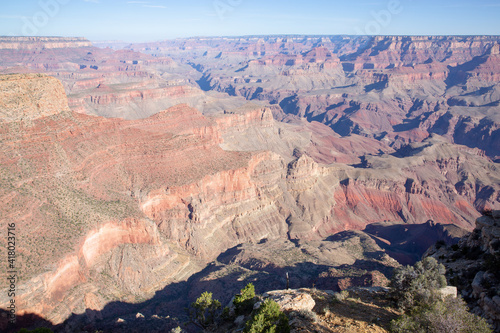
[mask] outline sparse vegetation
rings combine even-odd
[[[426,306],[418,306],[402,316],[398,319],[392,322],[391,331],[395,333],[428,333],[426,332],[437,333],[453,332],[462,333],[488,333],[492,332],[487,323],[484,319],[469,312],[466,304],[462,299],[456,298],[448,297],[443,301],[438,301]]]
[[[331,314],[331,311],[329,306],[325,306],[324,308],[323,306],[322,313],[322,314],[327,315]]]
[[[281,311],[278,304],[274,300],[266,299],[261,305],[257,311],[247,323],[244,332],[249,333],[286,333],[290,332],[290,329],[287,316]]]
[[[392,296],[400,308],[404,310],[410,309],[415,307],[433,303],[439,298],[437,290],[446,287],[445,269],[444,265],[438,263],[436,259],[429,257],[417,262],[414,267],[410,266],[401,267],[396,269],[390,284],[392,291]]]
[[[225,307],[223,311],[220,311],[221,305],[219,301],[214,299],[212,293],[207,292],[203,292],[199,298],[191,304],[189,314],[192,323],[207,331],[224,331],[230,329],[234,324],[235,316],[242,316],[245,318],[238,325],[244,324],[244,331],[248,333],[286,333],[290,332],[289,321],[288,317],[282,312],[278,303],[270,299],[266,299],[260,303],[258,309],[254,310],[254,305],[256,301],[263,298],[255,295],[255,289],[254,284],[250,283],[241,290],[239,294],[234,297],[233,304],[229,307]],[[318,321],[316,313],[295,313],[310,322]],[[242,326],[238,326],[242,329]]]
[[[53,331],[51,329],[43,327],[42,327],[31,330],[27,330],[26,328],[22,328],[18,333],[53,333]]]
[[[235,307],[235,311],[236,315],[240,315],[251,312],[253,308],[255,301],[255,289],[254,284],[250,283],[240,291],[240,294],[236,295],[233,303]]]
[[[340,302],[345,301],[349,296],[349,292],[346,290],[344,290],[339,293],[335,293],[334,298],[335,301]]]
[[[191,304],[191,309],[190,313],[191,321],[196,324],[204,328],[207,327],[215,322],[216,315],[217,311],[221,308],[221,303],[217,300],[212,298],[213,294],[209,292],[204,292],[196,301]]]
[[[318,317],[316,313],[312,311],[308,310],[301,310],[294,312],[294,315],[300,317],[305,320],[313,323],[317,323],[318,321]]]
[[[434,258],[428,257],[417,263],[414,267],[408,266],[397,269],[391,281],[392,297],[396,300],[397,304],[405,313],[399,318],[391,323],[391,331],[397,333],[453,332],[462,333],[485,333],[492,332],[485,320],[469,312],[466,303],[460,298],[447,297],[443,300],[437,290],[446,286],[445,269],[443,265],[438,263]]]
[[[180,326],[177,327],[172,329],[171,329],[170,333],[182,333],[184,332]]]

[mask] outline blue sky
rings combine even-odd
[[[284,0],[68,0],[10,0],[0,2],[0,35],[77,36],[85,37],[91,40],[121,40],[130,42],[149,41],[194,36],[214,36],[284,34],[351,34],[410,35],[477,35],[481,34],[500,35],[500,2],[496,0],[415,0],[310,0],[306,1]]]

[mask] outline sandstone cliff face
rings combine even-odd
[[[142,91],[133,90],[123,93],[107,94],[103,90],[103,86],[99,84],[98,88],[102,88],[97,93],[101,91],[105,93],[104,94],[88,96],[84,101],[88,103],[99,105],[111,105],[115,106],[126,105],[136,99],[143,100],[151,99],[172,98],[172,99],[176,98],[189,97],[197,92],[194,88],[187,86],[179,86],[167,88],[161,88]]]
[[[59,323],[63,321],[72,313],[82,313],[89,310],[100,310],[107,304],[106,297],[125,297],[131,301],[154,295],[154,291],[162,287],[171,278],[170,271],[174,267],[180,270],[188,261],[179,260],[178,255],[170,251],[169,247],[161,237],[155,224],[145,220],[126,219],[120,222],[110,222],[103,225],[99,228],[88,233],[75,253],[69,254],[60,260],[54,270],[47,272],[21,284],[16,300],[20,309],[18,315],[29,314],[39,314],[54,323]],[[136,257],[141,257],[145,260],[137,261]]]
[[[467,183],[469,178],[461,178],[476,168],[460,161],[470,160],[474,155],[467,152],[455,151],[452,146],[441,143],[435,152],[420,152],[398,161],[388,156],[378,158],[374,157],[367,159],[365,168],[351,168],[339,165],[327,168],[318,166],[313,160],[304,155],[296,162],[290,164],[287,179],[288,195],[292,196],[296,205],[294,210],[289,211],[290,237],[300,239],[322,238],[333,233],[348,229],[363,229],[367,224],[383,221],[399,221],[412,224],[426,222],[425,218],[443,222],[448,221],[467,229],[471,230],[470,219],[461,217],[465,215],[477,217],[475,205],[479,208],[490,205],[498,206],[497,195],[499,188],[495,187],[488,199],[475,197],[477,201],[470,202],[464,194],[459,194],[455,188],[461,182]],[[435,156],[433,161],[428,160],[428,156]],[[285,207],[294,207],[288,203]],[[478,170],[484,167],[477,166]]]
[[[485,37],[477,36],[479,37],[430,36],[377,36],[371,38],[360,51],[346,55],[344,59],[354,61],[357,67],[363,66],[363,61],[368,64],[372,64],[376,69],[382,69],[392,66],[399,67],[403,65],[407,65],[420,64],[433,61],[451,64],[462,63],[474,57],[484,54],[495,42],[495,38]]]
[[[45,75],[40,75],[33,74],[29,75],[14,75],[2,76],[0,80],[0,121],[8,122],[19,121],[23,120],[27,121],[60,113],[69,109],[67,99],[62,85],[60,81]]]
[[[245,168],[228,171],[205,177],[199,182],[180,187],[171,187],[166,190],[152,191],[141,203],[141,210],[159,225],[161,231],[170,239],[176,240],[183,246],[202,258],[213,258],[224,250],[242,242],[256,242],[264,238],[273,239],[286,236],[287,226],[283,217],[279,212],[275,202],[280,194],[279,181],[283,176],[283,162],[279,157],[268,153],[252,156]]]
[[[210,119],[186,105],[180,105],[142,120],[132,121],[94,117],[64,111],[50,117],[36,116],[28,126],[12,121],[16,126],[1,126],[2,141],[5,145],[0,155],[2,167],[2,220],[15,222],[19,231],[17,237],[28,240],[17,248],[23,255],[19,262],[23,271],[23,280],[18,281],[18,302],[25,312],[38,314],[55,323],[63,322],[71,313],[83,313],[87,310],[99,311],[111,300],[121,299],[132,303],[149,297],[169,283],[187,278],[222,251],[239,243],[286,236],[287,226],[274,203],[278,194],[279,179],[283,177],[283,160],[275,154],[226,152],[217,146],[223,141],[220,128],[226,132],[241,130],[261,123],[263,127],[271,126],[270,110],[263,109],[240,115],[226,115],[236,117],[227,121]],[[17,83],[22,91],[27,88],[22,77]],[[33,229],[39,230],[35,238],[29,235]],[[45,77],[40,77],[38,84],[44,83]],[[2,306],[9,300],[2,296]]]
[[[228,73],[207,65],[214,81],[249,99],[272,100],[275,106],[243,105],[242,99],[218,101],[224,95],[194,89],[191,80],[202,78],[200,73],[181,77],[174,63],[129,51],[118,53],[84,48],[78,51],[78,61],[62,65],[68,68],[76,64],[87,66],[74,72],[58,67],[43,54],[37,66],[61,78],[71,95],[71,105],[82,113],[68,112],[61,85],[46,76],[10,76],[8,93],[18,90],[20,105],[10,101],[0,124],[0,182],[1,221],[15,221],[19,228],[19,237],[27,241],[20,248],[23,280],[19,281],[21,302],[26,309],[58,323],[73,313],[86,314],[91,321],[110,300],[138,302],[173,282],[185,280],[227,250],[241,244],[284,240],[320,242],[339,231],[364,229],[367,224],[381,222],[424,223],[430,220],[472,229],[471,222],[483,208],[499,208],[499,168],[481,151],[449,143],[473,137],[492,150],[497,147],[494,107],[478,108],[472,117],[462,105],[450,106],[452,91],[467,101],[473,95],[459,83],[445,83],[448,73],[487,73],[480,79],[490,83],[491,65],[444,69],[442,65],[420,64],[386,70],[360,69],[359,78],[351,77],[336,54],[322,47],[311,50],[317,41],[307,39],[296,45],[296,41],[272,41],[294,49],[296,62],[284,64],[277,48],[266,56],[259,53],[276,48],[260,41],[245,42],[244,54],[232,54],[228,59],[243,57],[251,64],[245,69],[239,61]],[[159,100],[174,104],[182,94],[193,104],[200,104],[206,115],[186,103],[161,110]],[[335,51],[345,53],[356,48],[346,40]],[[147,114],[135,108],[148,100],[153,103]],[[13,105],[19,105],[30,121],[22,121]],[[400,85],[417,88],[407,96],[401,93]],[[321,253],[336,251],[326,240]],[[485,87],[492,101],[497,89]],[[33,88],[41,95],[22,97]],[[50,87],[56,93],[46,94],[42,86]],[[0,305],[4,307],[6,293],[1,293]],[[109,119],[81,113],[105,114]],[[344,264],[357,262],[347,255]],[[484,59],[494,59],[495,48]],[[275,122],[273,114],[289,123]],[[306,248],[311,253],[317,253],[313,245]],[[116,119],[116,115],[137,120]],[[260,59],[248,61],[249,54]],[[161,80],[152,69],[160,70]],[[290,71],[277,75],[285,67]],[[125,106],[123,113],[116,106]]]
[[[137,51],[150,54],[152,53],[158,56],[163,56],[167,54],[174,54],[178,57],[186,59],[190,58],[193,53],[199,56],[215,59],[229,59],[232,61],[236,59],[246,59],[250,58],[255,59],[265,56],[271,56],[280,54],[284,50],[288,50],[295,54],[306,52],[319,43],[330,46],[335,42],[343,39],[334,37],[330,40],[329,38],[316,38],[305,36],[292,37],[288,36],[280,37],[270,37],[238,37],[204,38],[191,38],[160,42],[135,44],[128,46],[128,48]]]
[[[423,223],[430,219],[445,222],[452,222],[470,230],[469,218],[461,218],[465,215],[473,218],[477,216],[475,205],[479,208],[486,204],[497,205],[496,198],[497,189],[489,196],[479,199],[477,192],[459,193],[454,184],[468,183],[459,175],[467,170],[467,164],[459,161],[468,161],[475,152],[457,151],[443,143],[435,153],[426,151],[396,163],[396,158],[368,159],[366,163],[374,166],[375,170],[352,168],[340,165],[333,167],[320,166],[305,154],[285,167],[282,158],[275,156],[259,162],[266,178],[275,184],[271,189],[242,177],[239,173],[206,181],[210,184],[225,184],[234,182],[246,188],[244,192],[231,186],[215,187],[203,191],[203,185],[175,188],[152,193],[143,204],[143,210],[148,216],[167,228],[168,234],[199,254],[207,255],[207,243],[203,243],[203,228],[219,231],[215,217],[230,218],[225,216],[226,212],[221,211],[225,205],[239,202],[243,203],[238,210],[229,212],[230,216],[240,216],[239,209],[247,210],[246,206],[262,206],[262,203],[253,204],[257,192],[260,200],[267,198],[270,204],[268,212],[273,223],[282,225],[277,233],[270,232],[264,224],[259,227],[263,232],[254,231],[255,241],[264,238],[272,238],[283,234],[283,220],[287,221],[289,228],[285,230],[292,239],[320,239],[337,232],[349,229],[363,229],[367,224],[380,221],[399,221],[409,223]],[[205,221],[196,233],[192,231],[189,221]],[[208,193],[215,193],[225,201],[209,197]],[[435,161],[427,162],[423,156],[434,156]],[[232,128],[241,131],[249,128],[237,126]],[[220,118],[218,122],[231,119],[232,115],[227,118]],[[407,166],[398,170],[398,163]],[[244,216],[253,220],[247,211]],[[190,239],[188,235],[196,235],[196,239]],[[272,172],[266,168],[281,170]],[[239,235],[245,235],[245,231],[239,231]],[[479,164],[477,170],[485,168]],[[484,192],[479,186],[478,192]]]
[[[219,130],[225,134],[228,134],[232,132],[243,132],[252,128],[253,127],[265,128],[266,127],[272,127],[275,125],[272,112],[269,108],[261,108],[250,106],[246,106],[231,112],[227,112],[222,116],[216,118],[217,123]]]

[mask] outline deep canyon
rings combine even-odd
[[[439,239],[451,244],[471,230],[482,211],[500,210],[500,38],[487,36],[385,36],[369,37],[329,36],[261,36],[235,38],[191,38],[114,47],[98,48],[84,38],[0,37],[0,225],[16,224],[18,279],[16,298],[20,319],[29,323],[36,316],[61,327],[106,326],[119,316],[140,312],[147,315],[182,316],[183,307],[208,288],[225,302],[248,282],[254,282],[259,291],[282,288],[284,272],[291,272],[293,287],[321,287],[340,290],[354,284],[369,286],[384,284],[396,266],[414,262]],[[159,327],[164,329],[176,326],[176,320],[164,318]],[[6,289],[0,292],[0,307],[6,310],[8,301]],[[0,267],[0,279],[7,279],[6,266]],[[7,247],[6,238],[0,238],[2,249]]]

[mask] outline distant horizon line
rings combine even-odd
[[[281,34],[255,35],[249,34],[251,35],[214,35],[200,36],[180,37],[141,41],[130,41],[115,39],[117,40],[109,39],[92,39],[82,36],[58,36],[54,35],[40,36],[14,36],[0,35],[0,38],[79,38],[98,43],[126,43],[130,44],[149,43],[178,40],[201,39],[226,39],[249,38],[278,38],[282,37],[289,38],[303,38],[342,37],[354,38],[369,37],[481,37],[500,38],[500,35],[488,34],[459,34],[455,35],[451,34],[450,35],[440,34],[398,34],[376,35],[337,34]]]

